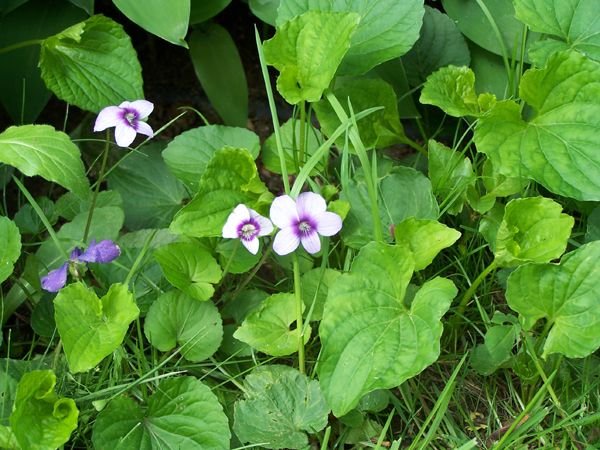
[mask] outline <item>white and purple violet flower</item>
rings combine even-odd
[[[118,146],[123,147],[128,147],[135,139],[137,133],[145,135],[152,139],[154,133],[152,129],[143,119],[147,118],[153,110],[154,104],[146,100],[137,100],[132,102],[125,101],[118,106],[108,106],[101,110],[96,119],[94,127],[94,131],[102,131],[111,127],[115,127],[115,140]]]
[[[93,239],[85,251],[80,248],[73,249],[68,260],[60,267],[51,271],[45,276],[41,278],[41,285],[43,289],[49,292],[57,292],[66,285],[69,265],[77,263],[108,263],[119,257],[121,252],[119,246],[111,240],[103,240],[97,243]]]
[[[270,234],[273,230],[273,226],[270,220],[262,216],[255,211],[240,203],[232,212],[229,216],[222,230],[222,236],[225,238],[239,238],[248,251],[253,254],[257,254],[259,247],[259,242],[258,237]]]

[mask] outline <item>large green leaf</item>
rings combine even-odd
[[[531,30],[551,36],[553,38],[537,41],[529,50],[529,56],[536,65],[542,66],[552,52],[565,50],[570,48],[578,51],[590,58],[600,62],[600,21],[598,17],[598,4],[596,0],[514,0],[515,14],[517,18],[529,26]]]
[[[191,0],[190,3],[191,8],[190,15],[190,25],[192,25],[204,22],[215,16],[227,7],[231,2],[231,0]]]
[[[0,283],[6,280],[12,273],[14,268],[14,264],[21,254],[21,238],[19,230],[13,221],[4,216],[0,216]]]
[[[207,165],[216,151],[225,147],[246,148],[255,159],[258,155],[260,148],[259,137],[253,132],[244,128],[229,127],[221,125],[208,125],[183,132],[170,142],[162,154],[164,160],[173,174],[191,188],[196,190]]]
[[[562,212],[561,205],[549,199],[541,197],[513,199],[506,206],[503,219],[497,231],[494,247],[496,262],[500,267],[512,267],[528,262],[544,263],[561,256],[565,250],[574,224],[574,218]]]
[[[277,15],[277,10],[280,4],[280,0],[249,0],[248,4],[252,13],[262,21],[274,26],[275,26]]]
[[[60,99],[86,110],[97,113],[106,106],[119,104],[125,100],[134,100],[143,98],[141,68],[129,37],[120,25],[107,17],[97,15],[44,40],[41,51],[40,62],[42,77],[48,88]]]
[[[210,253],[193,242],[183,242],[170,244],[157,249],[153,254],[160,265],[167,280],[174,286],[196,300],[204,301],[210,299],[215,291],[213,285],[219,282],[222,274],[221,267]]]
[[[130,323],[138,317],[139,310],[135,303],[133,296],[123,284],[113,284],[105,296],[100,298],[82,283],[74,283],[62,289],[54,300],[56,325],[63,344],[70,370],[74,373],[87,371],[92,368],[121,345]]]
[[[340,67],[340,73],[346,75],[360,75],[381,63],[403,55],[410,49],[418,38],[424,12],[422,0],[286,0],[281,2],[278,12],[277,24],[282,25],[287,21],[307,11],[314,10],[337,12],[351,12],[359,14],[360,21],[351,41],[351,46]]]
[[[147,31],[160,37],[171,43],[188,48],[184,39],[187,33],[190,15],[190,0],[145,0],[143,3],[136,0],[113,0],[113,2],[121,12],[131,20]]]
[[[277,31],[274,37],[264,43],[264,54],[267,63],[276,67],[280,72],[277,82],[277,89],[289,103],[294,104],[304,101],[314,102],[320,99],[324,90],[328,87],[350,45],[350,39],[360,20],[360,16],[355,13],[309,11],[283,24]],[[322,38],[328,36],[327,40]]]
[[[453,20],[438,10],[425,5],[425,12],[419,38],[411,50],[402,57],[409,83],[413,86],[418,86],[432,73],[438,69],[449,65],[462,66],[468,66],[470,62],[470,53],[466,42]]]
[[[310,316],[310,321],[320,321],[322,318],[324,306],[328,293],[329,289],[341,274],[341,273],[333,269],[322,267],[309,270],[301,276],[301,294],[308,314],[312,307],[312,312]]]
[[[326,427],[329,410],[316,380],[310,380],[294,368],[278,365],[258,366],[244,381],[244,399],[236,402],[234,414],[234,431],[241,442],[256,444],[263,448],[276,449],[284,448],[293,449],[302,449],[308,445],[307,433],[314,434]]]
[[[575,51],[554,54],[544,69],[528,70],[520,82],[520,97],[531,106],[531,110],[526,110],[528,120],[523,119],[520,105],[512,101],[498,102],[490,113],[481,119],[476,127],[474,139],[478,150],[487,154],[492,161],[496,170],[504,175],[529,178],[538,182],[554,193],[582,200],[600,200],[600,157],[597,150],[597,137],[600,131],[600,64],[590,60]]]
[[[55,391],[56,375],[50,370],[36,370],[24,374],[17,387],[16,396],[10,420],[10,426],[21,448],[25,449],[46,450],[54,450],[67,442],[72,432],[76,429],[79,412],[75,404],[74,400],[58,396]]]
[[[189,39],[190,54],[196,75],[212,105],[227,125],[245,127],[248,119],[248,88],[244,68],[236,44],[227,30],[216,23],[210,23],[202,27],[194,30]]]
[[[217,398],[208,387],[192,376],[182,376],[161,381],[154,394],[148,398],[147,405],[143,408],[131,398],[122,396],[112,400],[98,416],[94,424],[92,439],[95,450],[161,450],[166,448],[177,449],[204,449],[225,450],[230,448],[229,441],[231,436],[227,418]]]
[[[417,292],[410,306],[405,304],[405,294],[414,270],[414,263],[411,252],[406,247],[372,243],[363,248],[354,261],[350,273],[340,276],[330,289],[319,331],[322,347],[318,371],[320,383],[328,403],[337,417],[344,415],[356,406],[362,396],[377,389],[387,389],[397,386],[419,373],[439,357],[442,328],[441,318],[448,309],[457,290],[451,281],[438,277],[425,283]]]
[[[544,345],[543,357],[557,352],[571,358],[582,358],[588,356],[600,347],[600,271],[600,241],[593,241],[564,256],[559,264],[528,264],[520,267],[512,273],[508,279],[506,296],[509,306],[524,318],[526,329],[531,328],[540,319],[544,318],[552,324],[551,328]]]
[[[129,230],[136,230],[146,228],[158,228],[167,227],[175,214],[181,207],[184,200],[188,197],[184,185],[171,173],[161,157],[161,145],[152,143],[145,146],[143,154],[136,152],[120,163],[111,173],[108,178],[108,187],[121,194],[125,215],[125,224]]]
[[[89,183],[85,174],[85,169],[81,160],[79,149],[66,134],[56,130],[52,127],[47,125],[24,125],[16,127],[10,127],[0,134],[0,162],[13,166],[28,176],[40,176],[51,182],[55,182],[83,198],[89,194]]]
[[[181,349],[182,356],[189,361],[198,362],[205,360],[214,354],[222,343],[223,331],[221,317],[216,307],[210,302],[199,302],[193,298],[183,293],[175,291],[170,291],[161,295],[151,306],[146,316],[144,324],[144,332],[150,343],[160,351],[167,352],[172,350],[179,345]]]

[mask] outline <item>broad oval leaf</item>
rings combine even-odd
[[[100,298],[82,283],[74,283],[62,289],[54,299],[56,325],[63,344],[70,371],[74,373],[86,371],[94,367],[103,359],[120,346],[123,340],[131,322],[139,316],[139,310],[135,303],[133,296],[123,284],[113,284],[105,296]]]
[[[225,450],[230,448],[230,434],[228,420],[216,396],[212,393],[211,389],[192,376],[182,376],[162,381],[154,394],[149,397],[144,408],[129,397],[118,397],[110,402],[106,408],[100,412],[94,424],[92,439],[95,450],[157,450],[166,448],[179,449],[191,449],[200,448],[204,449]]]
[[[76,429],[79,412],[73,399],[60,397],[55,393],[56,375],[50,370],[34,370],[23,375],[18,384],[12,413],[10,417],[10,426],[21,448],[28,449],[50,450],[60,447],[68,441],[72,432]]]
[[[0,216],[0,283],[6,280],[12,273],[14,269],[14,265],[21,253],[21,236],[18,228],[13,221],[4,216]]]
[[[597,150],[597,137],[600,132],[600,105],[597,100],[600,94],[600,63],[592,61],[574,51],[553,54],[544,69],[528,70],[522,78],[520,86],[520,97],[533,108],[531,120],[524,120],[521,114],[521,107],[513,101],[501,101],[484,117],[478,122],[474,137],[478,151],[485,153],[492,161],[495,169],[507,176],[527,177],[536,181],[554,193],[581,200],[600,200],[600,157]]]
[[[163,0],[146,0],[142,3],[137,0],[113,0],[113,2],[122,13],[135,23],[147,31],[160,37],[171,43],[188,48],[184,38],[187,34],[190,15],[190,0],[170,0],[166,2]]]
[[[28,177],[37,175],[60,185],[81,197],[89,195],[89,184],[79,150],[66,134],[56,130],[52,127],[47,125],[24,125],[10,127],[0,134],[0,162],[15,167]]]
[[[199,302],[186,294],[174,291],[170,291],[161,295],[150,307],[144,322],[144,333],[152,345],[162,352],[168,352],[180,345],[182,356],[189,361],[200,362],[212,356],[218,349],[222,341],[223,331],[221,317],[216,307],[210,302]]]
[[[489,328],[485,334],[484,343],[477,345],[473,351],[471,362],[472,366],[479,374],[486,375],[490,375],[513,357],[512,350],[519,332],[519,328],[514,325],[496,325]]]
[[[446,313],[457,290],[450,280],[438,277],[425,283],[417,292],[410,306],[405,305],[405,293],[413,273],[414,263],[410,250],[402,246],[394,246],[378,243],[371,243],[363,248],[354,261],[351,271],[339,277],[330,289],[319,331],[322,347],[318,371],[321,386],[334,415],[339,417],[347,413],[357,405],[362,396],[377,389],[388,389],[399,385],[419,373],[438,358],[440,350],[440,339],[442,331],[441,317]]]
[[[504,216],[496,234],[494,247],[495,261],[500,267],[513,267],[528,262],[544,263],[559,257],[565,251],[574,223],[573,217],[562,213],[561,205],[549,199],[541,197],[513,199],[506,205]]]
[[[524,318],[528,330],[539,320],[544,318],[553,324],[544,345],[542,357],[555,353],[559,353],[571,358],[584,358],[600,348],[600,272],[600,241],[593,241],[564,256],[559,264],[529,264],[519,267],[509,276],[506,294],[508,305]]]
[[[88,19],[44,40],[41,50],[40,67],[43,79],[49,89],[60,99],[83,109],[96,113],[106,106],[117,105],[126,100],[143,99],[143,84],[140,65],[129,37],[120,25],[107,17],[97,15]]]
[[[247,442],[271,449],[278,449],[282,448],[295,449],[305,448],[308,444],[307,433],[314,434],[326,427],[329,410],[317,381],[309,379],[294,368],[280,365],[266,365],[257,367],[244,381],[244,399],[236,402],[234,413],[234,431],[242,443]]]

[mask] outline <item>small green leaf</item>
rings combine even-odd
[[[395,226],[395,239],[398,244],[405,245],[411,250],[414,260],[414,270],[422,270],[428,266],[442,249],[449,247],[455,243],[460,237],[461,233],[435,220],[416,219],[411,216]]]
[[[385,148],[402,142],[406,139],[399,115],[396,95],[391,85],[381,79],[375,78],[370,79],[364,78],[342,78],[337,80],[333,92],[336,97],[340,99],[346,113],[350,114],[348,103],[348,98],[355,113],[374,107],[384,107],[384,109],[375,112],[357,122],[359,135],[366,148]],[[313,105],[324,134],[330,136],[341,124],[337,115],[327,100],[323,100]],[[344,146],[344,138],[342,137],[337,141],[340,148]]]
[[[192,25],[204,22],[210,19],[226,8],[231,2],[231,0],[191,0],[190,5],[191,5],[190,18],[190,25]]]
[[[494,252],[497,264],[502,267],[513,267],[528,262],[544,263],[559,257],[565,251],[574,223],[573,217],[562,213],[561,205],[549,199],[541,197],[528,198],[511,200],[506,206],[503,219],[497,232],[494,248]]]
[[[69,192],[67,192],[56,201],[54,213],[59,216],[69,221],[73,220],[78,214],[89,211],[91,204],[91,195],[86,198],[80,198]],[[123,207],[123,200],[120,194],[117,192],[109,190],[104,190],[99,192],[96,198],[95,208],[114,207],[122,209]],[[46,211],[42,203],[40,204],[45,213]]]
[[[328,292],[330,287],[341,274],[341,273],[335,270],[327,268],[316,268],[308,271],[301,276],[301,292],[307,314],[311,307],[314,307],[310,318],[311,321],[319,321],[322,319],[323,311]]]
[[[147,405],[143,408],[131,398],[122,396],[113,400],[98,415],[94,423],[92,441],[96,450],[156,450],[168,448],[175,449],[204,449],[225,450],[230,448],[230,432],[227,418],[216,396],[212,393],[211,389],[192,376],[181,376],[161,381],[155,393],[148,398]]]
[[[598,206],[592,210],[587,219],[587,224],[585,238],[586,243],[591,241],[600,240],[600,206]]]
[[[312,435],[322,430],[327,424],[329,409],[321,392],[317,381],[309,379],[294,368],[278,365],[258,366],[244,381],[244,399],[236,402],[234,413],[234,431],[242,443],[253,443],[269,449],[304,449],[308,444],[307,432]]]
[[[51,182],[55,182],[81,197],[89,195],[89,184],[78,148],[67,135],[47,125],[24,125],[16,127],[10,127],[0,134],[0,162],[15,167],[27,176],[40,176]]]
[[[76,429],[79,412],[75,404],[74,400],[58,396],[55,391],[56,377],[51,370],[36,370],[23,375],[18,384],[15,401],[10,419],[10,427],[22,449],[53,450],[65,444],[69,439],[72,432]]]
[[[218,255],[219,264],[224,268],[227,267],[228,273],[238,274],[247,272],[255,266],[260,260],[262,256],[262,252],[259,248],[258,254],[253,254],[243,249],[241,241],[237,239],[222,239],[217,245],[215,250]],[[264,244],[260,243],[262,247]]]
[[[309,11],[283,24],[277,31],[274,37],[264,43],[264,52],[267,63],[276,67],[280,72],[277,82],[277,88],[286,101],[292,104],[296,104],[302,101],[314,102],[320,99],[324,90],[328,87],[343,57],[346,53],[350,45],[350,39],[360,20],[360,16],[355,13],[339,13],[315,11]],[[328,35],[328,40],[322,37]]]
[[[599,306],[600,292],[600,264],[600,241],[593,241],[564,256],[559,264],[529,264],[519,267],[509,276],[506,294],[508,305],[524,318],[527,329],[531,328],[540,319],[544,318],[552,324],[543,349],[543,358],[551,354],[559,353],[571,358],[584,358],[600,348],[600,310]]]
[[[248,88],[244,68],[236,44],[227,30],[216,23],[210,23],[202,27],[194,30],[189,38],[190,54],[196,75],[212,105],[227,125],[245,127],[248,119]]]
[[[95,113],[107,106],[120,104],[124,100],[143,99],[141,68],[129,37],[118,23],[101,15],[96,15],[57,34],[44,40],[41,51],[40,62],[42,77],[47,86],[57,97],[66,102]]]
[[[183,132],[170,142],[162,154],[164,160],[173,174],[194,190],[198,189],[198,184],[209,162],[216,151],[225,147],[244,148],[255,158],[259,155],[260,146],[259,137],[253,132],[244,128],[229,127],[221,125],[208,125]]]
[[[457,290],[450,280],[438,277],[425,283],[417,292],[410,306],[405,305],[405,293],[413,273],[414,264],[411,252],[406,247],[372,243],[363,248],[355,259],[350,273],[340,276],[330,289],[319,331],[322,347],[318,371],[320,383],[326,398],[336,417],[344,415],[356,406],[363,395],[374,390],[392,388],[419,373],[439,357],[442,328],[441,318],[448,309]]]
[[[242,324],[236,331],[233,336],[237,339],[264,353],[274,356],[285,356],[295,353],[298,349],[298,328],[290,330],[290,325],[296,320],[295,307],[295,298],[293,294],[281,293],[272,295],[263,301],[261,305],[247,316]],[[305,341],[310,338],[310,326],[305,332]]]
[[[194,243],[183,242],[170,244],[157,249],[153,254],[160,265],[167,280],[174,286],[196,300],[204,301],[210,299],[215,291],[213,285],[220,281],[222,273],[220,266],[210,253]]]
[[[488,329],[485,335],[484,343],[478,345],[473,351],[471,362],[473,368],[481,375],[490,375],[513,357],[512,352],[518,333],[518,327],[511,325],[496,325]]]
[[[253,14],[257,17],[262,21],[270,25],[275,26],[276,22],[277,14],[277,10],[280,4],[280,0],[249,0],[248,4]]]
[[[21,252],[21,237],[18,229],[14,222],[4,216],[0,216],[0,283],[6,280],[12,273],[14,269],[14,264],[20,256]]]
[[[86,371],[94,367],[103,359],[119,347],[123,340],[131,322],[139,316],[139,310],[135,303],[133,296],[123,284],[113,284],[106,295],[100,298],[90,289],[81,283],[74,283],[62,289],[55,298],[55,318],[58,331],[62,340],[70,370],[74,373]]]
[[[189,361],[198,362],[205,360],[214,354],[222,343],[223,331],[221,317],[216,307],[210,302],[198,302],[193,298],[183,293],[175,291],[170,291],[161,295],[151,306],[147,314],[144,325],[144,333],[152,345],[162,352],[169,352],[179,345],[181,349],[182,356]]]

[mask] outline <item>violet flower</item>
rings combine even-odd
[[[222,236],[225,238],[239,238],[248,251],[253,254],[257,254],[259,247],[259,242],[258,237],[270,234],[273,230],[273,226],[270,220],[260,215],[255,211],[240,203],[228,217],[226,222],[222,230]]]
[[[326,203],[323,197],[311,192],[304,192],[299,195],[295,202],[289,195],[278,196],[273,202],[270,209],[270,217],[272,221],[280,230],[275,237],[273,245],[274,251],[279,255],[285,255],[294,251],[301,243],[305,250],[311,254],[317,253],[321,247],[319,235],[326,236],[331,236],[339,232],[342,226],[342,220],[340,216],[334,213],[326,211]]]
[[[117,258],[120,254],[120,247],[112,241],[108,240],[103,240],[97,243],[93,239],[85,251],[79,248],[75,248],[71,253],[69,259],[60,267],[51,271],[45,276],[41,278],[41,285],[43,289],[49,292],[57,292],[66,285],[69,265],[77,263],[108,263]]]
[[[153,110],[154,106],[151,102],[144,100],[137,100],[132,102],[125,101],[118,106],[108,106],[101,110],[97,117],[94,127],[94,131],[102,131],[111,127],[115,127],[115,140],[118,146],[123,147],[128,147],[134,140],[138,132],[151,138],[154,136],[153,129],[142,119],[146,119]]]

